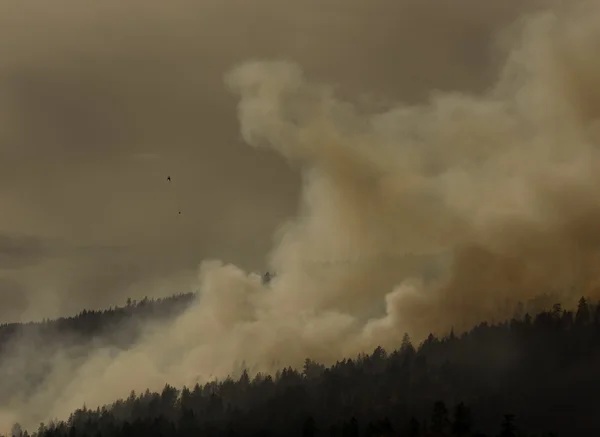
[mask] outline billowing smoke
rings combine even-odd
[[[593,54],[600,43],[600,32],[595,24],[600,8],[584,4],[575,10],[547,12],[520,24],[519,34],[495,85],[484,94],[432,93],[429,103],[418,106],[398,105],[385,112],[365,115],[359,108],[335,98],[332,88],[307,82],[298,66],[285,62],[254,62],[241,66],[228,75],[228,85],[241,96],[239,114],[243,136],[249,144],[272,149],[303,169],[304,187],[299,217],[285,227],[271,257],[272,267],[281,273],[264,299],[274,312],[309,313],[316,318],[333,317],[361,331],[361,336],[350,335],[347,348],[374,346],[357,340],[376,330],[375,343],[389,343],[406,331],[420,338],[431,330],[463,329],[482,320],[510,317],[517,303],[545,293],[567,300],[596,294],[600,231],[596,190],[599,185],[600,95],[598,91],[600,64]],[[385,299],[387,316],[361,325],[359,315]],[[431,280],[423,271],[445,256],[451,260],[443,275]],[[344,335],[335,342],[343,346]]]
[[[33,412],[49,417],[63,417],[85,402],[90,406],[110,402],[132,390],[159,389],[166,382],[179,385],[230,375],[243,361],[254,372],[299,365],[306,356],[326,363],[379,346],[394,347],[406,331],[417,341],[432,331],[463,330],[480,321],[511,317],[517,304],[547,293],[567,304],[582,295],[598,296],[600,251],[600,200],[597,195],[600,179],[600,26],[600,7],[597,2],[574,2],[571,6],[532,16],[518,23],[510,34],[510,52],[494,86],[480,94],[433,92],[427,103],[416,105],[398,104],[378,113],[336,97],[332,87],[309,80],[298,65],[285,61],[250,61],[227,73],[226,86],[239,97],[239,119],[244,140],[252,146],[270,148],[303,172],[303,187],[297,216],[278,231],[268,264],[278,274],[266,285],[259,276],[218,260],[201,263],[198,301],[171,325],[149,327],[143,339],[133,349],[115,355],[101,349],[81,365],[58,355],[44,390],[15,403],[4,415],[28,425],[40,419]]]

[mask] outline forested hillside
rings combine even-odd
[[[115,352],[129,349],[140,337],[145,325],[167,323],[183,312],[193,301],[195,294],[189,293],[176,295],[162,299],[144,299],[139,302],[128,300],[125,306],[99,311],[83,311],[75,316],[39,322],[4,324],[0,326],[0,406],[4,407],[11,404],[15,397],[30,396],[46,383],[54,368],[54,361],[57,356],[67,356],[72,363],[83,362],[92,353],[100,348],[109,348]]]
[[[396,351],[388,352],[379,347],[370,354],[343,360],[328,368],[307,358],[303,369],[283,369],[275,375],[249,375],[245,372],[239,377],[181,389],[167,385],[161,393],[132,394],[126,399],[119,400],[100,409],[91,410],[83,406],[66,421],[47,424],[28,432],[39,437],[78,436],[294,436],[370,437],[383,436],[543,436],[558,435],[567,437],[594,436],[600,428],[600,370],[600,306],[589,304],[582,298],[576,311],[565,311],[559,303],[533,317],[527,314],[500,324],[483,323],[458,337],[452,332],[441,338],[432,335],[415,349],[407,334]],[[95,332],[123,311],[141,311],[137,305],[135,310],[118,309],[94,315],[82,314],[71,323],[84,333]],[[166,310],[176,303],[189,301],[189,296],[180,296],[155,305]],[[15,435],[22,433],[18,425],[13,430]]]
[[[125,306],[96,311],[84,310],[75,316],[37,322],[0,324],[0,352],[11,344],[12,340],[18,340],[24,337],[30,340],[34,339],[40,346],[56,347],[66,343],[72,344],[77,343],[84,344],[92,339],[99,340],[104,343],[120,347],[126,347],[133,342],[139,334],[141,325],[146,322],[153,321],[167,321],[180,314],[188,307],[195,297],[195,293],[186,293],[159,299],[151,299],[145,298],[139,302],[128,299]],[[126,326],[128,335],[124,335],[123,328]]]

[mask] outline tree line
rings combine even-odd
[[[32,339],[37,339],[39,346],[50,345],[57,348],[62,344],[85,343],[93,339],[101,339],[103,343],[125,348],[134,343],[140,332],[140,328],[146,321],[168,321],[181,314],[194,300],[197,293],[183,293],[164,298],[152,299],[145,297],[138,301],[128,298],[124,306],[117,306],[102,310],[84,310],[75,316],[63,317],[53,320],[45,319],[39,322],[15,323],[0,323],[0,358],[4,349],[10,345],[13,340],[18,341],[23,338]],[[123,337],[123,329],[126,325],[129,336]]]
[[[127,398],[94,410],[83,406],[67,420],[41,424],[38,430],[29,434],[37,437],[188,436],[257,436],[339,437],[530,436],[558,435],[571,437],[600,435],[600,304],[591,305],[582,297],[576,311],[568,311],[558,304],[533,316],[526,314],[498,324],[483,323],[458,336],[452,331],[440,338],[432,334],[416,348],[406,334],[398,348],[389,353],[379,346],[371,353],[341,360],[328,368],[307,358],[302,369],[285,368],[273,375],[249,375],[246,369],[238,376],[180,389],[168,385],[159,393],[133,393]],[[17,424],[13,435],[23,435]]]

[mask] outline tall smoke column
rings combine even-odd
[[[44,389],[29,398],[15,400],[16,410],[4,411],[0,417],[13,417],[29,426],[44,417],[65,417],[84,402],[90,407],[128,395],[129,390],[160,389],[165,382],[179,385],[228,375],[244,360],[254,371],[270,371],[286,365],[298,366],[306,356],[327,363],[379,346],[394,347],[406,330],[418,341],[431,331],[462,330],[480,321],[511,316],[515,304],[543,293],[558,293],[564,301],[588,294],[598,297],[600,249],[599,167],[600,65],[597,56],[600,40],[600,5],[596,2],[579,2],[570,9],[559,9],[523,21],[496,85],[483,95],[433,93],[429,102],[419,106],[398,105],[383,113],[368,114],[336,98],[331,88],[308,81],[298,66],[288,62],[251,62],[235,68],[227,77],[227,86],[240,96],[239,114],[243,136],[253,146],[271,148],[303,171],[304,187],[298,216],[281,228],[269,262],[278,274],[267,286],[255,275],[219,261],[205,261],[199,270],[200,295],[194,306],[169,327],[149,327],[145,338],[134,348],[116,355],[101,349],[80,366],[59,355]],[[431,276],[432,262],[441,272]]]
[[[298,66],[285,62],[253,62],[238,68],[227,77],[230,87],[241,96],[239,112],[243,136],[250,145],[269,147],[303,169],[305,183],[300,216],[286,228],[272,255],[273,268],[282,273],[274,284],[273,299],[288,304],[288,309],[337,310],[355,315],[366,305],[373,305],[404,279],[417,279],[386,296],[388,319],[370,322],[369,328],[388,326],[390,334],[407,330],[421,339],[429,330],[464,329],[482,320],[510,317],[517,303],[547,292],[569,301],[582,295],[597,295],[599,248],[597,187],[599,182],[598,153],[600,102],[600,63],[595,55],[600,34],[594,20],[598,18],[598,5],[583,1],[573,10],[547,13],[526,21],[496,85],[482,96],[434,92],[428,105],[396,107],[384,113],[364,116],[350,104],[336,100],[331,89],[308,83]],[[430,255],[448,253],[453,260],[444,278],[433,286],[423,286],[422,264],[406,265],[406,255]]]

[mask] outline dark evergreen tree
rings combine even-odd
[[[471,431],[472,423],[471,414],[469,409],[463,402],[457,404],[454,410],[452,425],[452,432],[454,436],[461,437],[469,435]]]
[[[512,414],[506,414],[501,425],[501,431],[499,437],[517,437],[517,429],[514,423],[515,416]]]
[[[446,405],[443,401],[438,401],[434,403],[431,419],[431,428],[432,432],[436,435],[445,435],[448,428],[449,423],[448,412]]]
[[[317,432],[316,422],[312,416],[308,416],[304,422],[303,426],[302,427],[302,437],[315,437]]]

